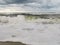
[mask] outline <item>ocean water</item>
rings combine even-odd
[[[60,21],[59,22],[60,19],[41,19],[42,18],[35,19],[25,18],[25,16],[21,15],[16,16],[18,17],[12,17],[0,16],[0,41],[17,41],[21,42],[32,45],[60,45],[60,23],[59,25]]]

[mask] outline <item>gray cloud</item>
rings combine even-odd
[[[49,2],[49,1],[47,2],[47,0],[0,0],[0,11],[2,9],[2,10],[6,8],[6,9],[9,9],[10,10],[12,8],[13,9],[15,7],[15,10],[19,10],[19,9],[22,9],[26,11],[33,11],[34,12],[34,11],[55,11],[55,10],[59,10],[60,9],[60,6],[59,5],[60,5],[60,1],[59,0],[56,1],[56,0],[53,0]],[[47,3],[49,3],[47,4]],[[9,7],[10,7],[10,8]],[[21,10],[20,11],[21,11]]]
[[[0,0],[0,4],[15,4],[22,3],[26,3],[27,0]]]
[[[9,4],[14,4],[18,3],[16,4],[21,3],[26,3],[27,0],[9,0],[11,1],[7,0],[6,1],[6,3]]]

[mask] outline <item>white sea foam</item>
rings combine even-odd
[[[40,22],[48,22],[53,20],[51,19],[43,19],[29,20],[29,21],[24,19],[26,18],[22,15],[20,17],[20,15],[16,17],[7,17],[3,16],[3,18],[1,15],[0,19],[0,23],[2,23],[3,25],[0,24],[0,41],[17,41],[22,42],[27,44],[36,45],[60,45],[60,24],[43,24]],[[7,22],[7,23],[4,22],[8,21]]]

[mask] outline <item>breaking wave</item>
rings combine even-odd
[[[49,24],[60,23],[60,20],[59,22],[60,19],[54,19],[50,18],[51,19],[44,19],[40,18],[34,19],[37,18],[33,16],[33,17],[30,16],[29,18],[27,15],[27,17],[23,15],[19,15],[15,17],[13,17],[7,16],[9,17],[5,16],[0,16],[0,24],[15,24],[28,22],[38,23],[43,24]]]

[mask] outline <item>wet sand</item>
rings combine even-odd
[[[14,42],[10,41],[2,42],[0,40],[0,45],[27,45],[21,42]]]

